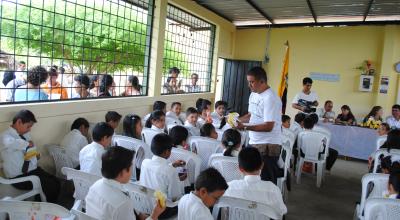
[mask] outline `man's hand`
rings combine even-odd
[[[234,128],[240,129],[238,130],[243,130],[245,126],[243,125],[244,124],[239,121],[235,121],[237,122],[237,126]]]
[[[178,160],[174,162],[173,161],[172,166],[176,168],[177,167],[182,167],[186,165],[186,162],[182,160]]]

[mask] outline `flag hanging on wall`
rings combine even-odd
[[[285,44],[286,49],[285,56],[283,62],[283,66],[282,70],[281,79],[278,91],[278,94],[282,101],[282,114],[285,114],[287,102],[288,83],[288,77],[289,59],[289,44],[288,40]]]

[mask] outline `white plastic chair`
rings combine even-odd
[[[168,125],[183,125],[181,121],[179,121],[179,119],[171,117],[167,117],[169,116],[165,117],[165,124]]]
[[[96,220],[96,218],[94,218],[85,213],[78,210],[72,209],[71,208],[71,212],[74,216],[75,217],[74,220]]]
[[[392,161],[393,161],[400,158],[400,150],[398,149],[391,149],[390,152],[385,148],[377,150],[374,154],[374,162],[373,173],[377,173],[378,167],[381,164],[380,155],[383,155],[384,157],[388,156],[392,156]]]
[[[376,150],[379,150],[381,146],[385,143],[387,139],[387,135],[382,136],[378,137],[378,138],[376,142]]]
[[[243,179],[243,174],[240,172],[238,162],[238,158],[236,157],[232,157],[217,155],[212,155],[209,160],[209,164],[208,165],[209,167],[213,167],[219,171],[225,179],[228,182],[234,180],[238,180]]]
[[[213,218],[217,220],[219,211],[222,208],[228,208],[229,216],[228,220],[264,220],[273,219],[278,220],[283,218],[273,208],[265,204],[260,203],[253,201],[225,196],[224,196],[219,199],[218,203],[214,205],[213,212]]]
[[[215,153],[219,153],[223,151],[224,150],[220,147],[221,143],[221,142],[214,139],[203,137],[197,136],[193,136],[189,138],[189,144],[193,152],[196,152],[200,157],[202,161],[201,170],[201,171],[206,169],[207,167],[210,156]]]
[[[142,133],[142,139],[148,146],[152,146],[151,145],[152,140],[154,137],[155,136],[161,132],[159,132],[149,128],[143,128]]]
[[[41,220],[54,219],[54,217],[59,217],[65,219],[74,219],[74,216],[70,212],[70,211],[59,205],[53,203],[39,202],[20,201],[8,200],[0,200],[0,213],[8,213],[11,220],[18,219],[24,219],[22,220],[28,219]]]
[[[296,138],[296,136],[294,132],[289,129],[283,128],[282,129],[282,136],[283,138],[287,138],[288,141],[290,141],[290,146],[292,150],[293,148],[293,146],[295,142]],[[282,141],[283,144],[286,141]]]
[[[133,202],[135,210],[141,213],[150,214],[154,208],[156,203],[156,199],[154,195],[155,190],[149,188],[138,184],[138,183],[129,182],[129,183],[125,185],[125,188],[129,191],[131,199],[133,200]],[[169,207],[173,207],[177,206],[179,201],[172,202],[168,200],[166,202],[166,206]]]
[[[302,151],[305,155],[303,158],[300,154],[300,149],[299,152],[299,160],[296,173],[297,175],[297,184],[299,184],[303,165],[305,161],[310,162],[317,165],[317,187],[320,187],[324,174],[326,162],[326,158],[328,153],[328,148],[327,144],[326,135],[319,132],[312,131],[303,131],[299,133],[298,138],[298,146]],[[320,155],[323,151],[325,154]]]
[[[143,142],[140,140],[133,138],[125,136],[119,135],[114,135],[114,139],[116,144],[119,146],[135,151],[135,164],[136,168],[140,169],[143,161],[146,157],[146,152],[145,148],[149,150],[150,150],[148,146]],[[147,158],[152,158],[149,154]],[[137,175],[135,171],[133,175]]]
[[[288,171],[290,168],[290,159],[292,154],[292,150],[290,147],[290,143],[291,142],[287,141],[282,144],[282,146],[280,158],[283,158],[284,155],[284,176],[277,179],[277,185],[280,189],[283,195],[285,195],[286,191],[285,188],[286,190],[285,184],[287,180]]]
[[[61,169],[64,167],[74,168],[71,160],[67,154],[65,149],[59,146],[53,145],[46,145],[47,149],[49,153],[52,157],[53,158],[56,170],[56,175],[57,177],[62,179],[66,179],[65,175],[62,174]]]
[[[188,175],[187,179],[191,185],[192,184],[196,182],[195,181],[196,177],[200,174],[200,170],[202,162],[201,158],[196,154],[187,150],[176,148],[172,148],[171,154],[169,159],[172,163],[173,162],[177,160],[184,160],[186,163],[186,167]]]
[[[361,182],[362,184],[362,188],[360,204],[359,203],[356,207],[355,213],[359,220],[360,219],[364,219],[364,215],[363,214],[365,207],[366,200],[369,198],[381,198],[382,196],[383,191],[387,190],[387,186],[389,177],[389,175],[387,174],[368,173],[370,174],[365,174],[362,178]],[[369,192],[371,183],[373,187],[371,192]]]
[[[98,176],[81,171],[66,167],[62,167],[62,173],[66,176],[68,180],[72,180],[74,184],[75,190],[73,197],[74,197],[75,201],[73,207],[73,209],[80,210],[84,207],[85,207],[84,203],[86,196],[88,193],[89,189],[95,182],[101,178],[102,177]]]
[[[389,220],[400,219],[400,200],[398,199],[375,198],[370,199],[366,200],[365,211],[365,220]]]

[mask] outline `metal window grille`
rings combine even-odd
[[[143,95],[147,95],[151,30],[153,16],[154,0],[0,0],[0,45],[1,103],[28,102],[68,99],[96,98]],[[49,74],[47,78],[42,69],[35,67],[40,66],[46,69]],[[21,61],[25,63],[26,69],[23,69]]]
[[[205,21],[187,12],[172,5],[168,5],[167,10],[167,14],[164,49],[163,68],[162,94],[191,93],[206,92],[210,92],[211,86],[211,76],[215,34],[215,25]]]

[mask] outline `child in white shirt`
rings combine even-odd
[[[213,125],[218,128],[220,128],[221,124],[222,121],[226,113],[226,111],[227,103],[224,101],[217,101],[215,104],[215,111],[211,113],[211,117],[213,122]]]
[[[209,100],[203,99],[201,103],[197,108],[199,115],[198,121],[197,121],[200,125],[201,126],[206,123],[213,123],[211,116],[211,103]]]
[[[217,140],[218,138],[218,133],[216,131],[215,126],[214,128],[213,124],[207,123],[203,125],[200,129],[200,136],[210,138]]]
[[[234,180],[228,183],[229,187],[223,196],[227,196],[234,197],[254,201],[270,206],[278,215],[282,216],[287,212],[287,208],[283,202],[282,195],[279,188],[276,185],[269,181],[262,181],[260,175],[263,164],[261,156],[259,152],[256,148],[248,147],[241,150],[238,157],[239,165],[239,169],[245,176],[243,180]]]
[[[400,174],[398,169],[390,174],[388,184],[388,190],[383,192],[383,197],[385,198],[400,199]]]
[[[170,117],[174,119],[179,121],[182,125],[184,123],[186,119],[185,114],[181,112],[181,103],[179,102],[173,102],[171,105],[171,109],[166,114],[167,117]]]
[[[195,185],[195,191],[182,197],[179,202],[178,207],[179,210],[178,215],[178,220],[214,220],[209,208],[213,206],[224,193],[228,186],[225,180],[221,174],[214,168],[208,168],[200,173],[196,180]]]
[[[164,113],[168,112],[166,110],[166,106],[167,106],[165,102],[161,101],[155,101],[153,104],[153,108],[152,110],[153,112],[157,110],[163,111]],[[149,117],[150,117],[151,113],[147,114],[143,119],[145,123]]]
[[[198,113],[196,109],[192,107],[189,107],[186,112],[186,120],[184,125],[188,130],[191,136],[200,136],[200,126],[197,121],[198,121]]]
[[[241,149],[241,135],[239,131],[235,129],[227,129],[223,134],[222,140],[221,141],[224,148],[225,148],[223,154],[225,156],[234,157],[238,157],[239,153]]]
[[[160,133],[165,133],[165,121],[166,119],[165,114],[163,111],[157,110],[153,112],[152,112],[150,116],[147,120],[145,126],[146,128],[150,128]]]
[[[174,147],[182,149],[189,150],[190,152],[190,147],[187,140],[189,133],[187,129],[185,127],[181,126],[177,125],[179,126],[175,126],[170,130],[169,135],[172,138]]]

